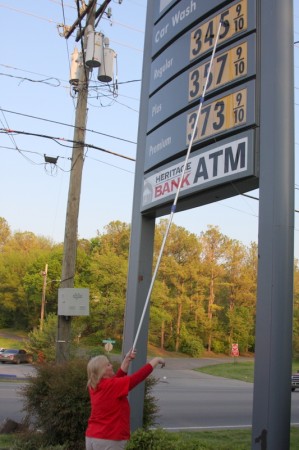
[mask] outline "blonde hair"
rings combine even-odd
[[[92,388],[95,389],[98,383],[103,376],[106,369],[107,365],[109,362],[108,358],[105,356],[102,355],[91,358],[87,366],[87,375],[88,377],[87,386]]]

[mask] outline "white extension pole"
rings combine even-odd
[[[214,58],[217,45],[219,38],[221,26],[225,24],[221,21],[220,21],[212,53],[207,76],[202,95],[200,101],[194,126],[191,138],[189,144],[183,168],[179,183],[174,201],[171,210],[166,231],[163,240],[157,261],[151,282],[141,317],[132,348],[135,350],[136,346],[146,311],[150,298],[160,263],[166,242],[172,222],[175,211],[186,168],[187,164],[190,154],[194,139],[195,134],[202,108],[202,106],[207,88]]]

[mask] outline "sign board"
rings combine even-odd
[[[105,344],[105,350],[108,352],[112,351],[113,347],[112,343],[110,342],[109,342]]]
[[[222,94],[212,98],[204,103],[202,109],[193,143],[194,150],[204,143],[204,142],[244,128],[249,126],[253,126],[256,122],[255,84],[254,80],[250,82],[234,89],[230,90],[228,94]],[[194,126],[197,112],[197,108],[193,107],[175,117],[168,121],[148,135],[146,139],[145,158],[144,167],[146,171],[161,164],[162,163],[186,153]]]
[[[143,153],[143,191],[140,208],[143,214],[152,213],[156,216],[167,213],[166,208],[174,198],[179,181],[179,170],[192,140],[192,146],[188,165],[178,202],[177,211],[204,204],[258,188],[258,168],[259,134],[257,130],[259,125],[259,72],[257,26],[258,22],[256,0],[209,1],[193,0],[183,0],[176,2],[169,0],[155,0],[153,8],[148,8],[146,44],[149,48],[150,59],[145,58],[143,70],[147,75],[147,81],[143,87],[141,109],[146,122],[139,129],[145,129],[145,136],[141,137],[142,145],[136,150]],[[211,59],[220,22],[221,26],[211,72],[207,81]],[[197,115],[200,101],[205,85],[206,91],[198,122]],[[171,179],[160,181],[167,174],[176,173]],[[237,182],[234,189],[227,188],[227,183]],[[213,189],[212,196],[208,189]]]
[[[231,347],[231,356],[237,357],[239,356],[239,352],[238,345],[237,343],[233,343]]]
[[[243,178],[252,176],[255,172],[254,159],[254,150],[255,132],[252,130],[240,134],[236,137],[232,137],[210,145],[192,153],[188,161],[180,191],[181,207],[187,197],[196,193],[198,205],[201,204],[201,200],[200,193],[216,186],[220,181],[230,183],[235,182]],[[166,203],[170,204],[174,200],[182,173],[185,157],[181,158],[159,167],[145,175],[144,180],[142,203],[141,210],[142,212],[156,208]]]
[[[176,75],[200,60],[207,57],[208,52],[210,55],[214,42],[214,35],[212,39],[212,30],[216,31],[214,26],[218,27],[219,23],[219,18],[223,17],[227,20],[233,14],[235,17],[230,28],[232,30],[234,21],[236,24],[234,33],[226,29],[224,34],[222,33],[217,50],[224,47],[222,44],[229,45],[233,39],[237,38],[242,39],[245,33],[254,33],[256,29],[256,4],[255,0],[251,0],[249,9],[247,2],[232,2],[231,6],[225,9],[219,10],[222,11],[210,16],[209,21],[199,21],[200,25],[204,23],[208,25],[209,32],[205,40],[204,45],[200,45],[199,35],[202,29],[197,25],[187,32],[173,41],[160,53],[151,61],[150,68],[150,86],[149,93],[151,94],[160,87]]]
[[[202,62],[179,75],[156,93],[152,95],[149,101],[148,112],[148,125],[147,130],[150,131],[165,120],[179,112],[198,100],[202,93],[206,80],[210,63],[210,58],[205,58]],[[207,86],[206,95],[210,93],[216,94],[219,90],[247,77],[253,77],[256,71],[256,64],[255,51],[256,49],[255,36],[250,37],[228,47],[223,50],[216,53],[212,69]]]
[[[63,316],[89,316],[89,288],[58,288],[58,315]]]

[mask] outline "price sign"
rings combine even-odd
[[[206,58],[200,64],[185,71],[151,96],[148,103],[148,118],[147,131],[149,132],[158,126],[168,118],[186,108],[190,103],[194,102],[202,95],[206,80],[210,63],[210,58]],[[238,45],[232,44],[223,51],[217,52],[215,56],[207,85],[207,92],[211,94],[224,87],[228,87],[240,79],[244,80],[255,75],[256,67],[256,47],[255,36],[251,35],[241,40]]]
[[[200,117],[196,129],[194,137],[194,143],[213,135],[217,133],[223,132],[240,126],[246,124],[247,114],[247,89],[245,88],[215,101],[202,108]],[[197,110],[196,110],[187,115],[187,144],[190,142],[197,116]]]
[[[248,60],[247,55],[247,42],[236,46],[230,50],[221,54],[215,58],[211,73],[210,74],[206,92],[214,90],[239,78],[247,75]],[[189,102],[197,98],[201,95],[206,82],[207,77],[210,64],[208,61],[207,63],[200,65],[189,73]]]
[[[205,142],[220,136],[226,137],[225,135],[233,130],[240,131],[245,127],[255,126],[257,122],[256,111],[255,86],[255,81],[251,80],[243,85],[233,88],[226,94],[219,94],[211,99],[204,102],[202,108],[195,136],[194,147],[201,145]],[[174,157],[187,149],[191,138],[191,134],[195,126],[196,115],[199,108],[192,107],[167,121],[147,134],[146,140],[145,159],[144,169],[146,171]]]
[[[242,0],[226,10],[203,23],[203,24],[192,32],[190,43],[190,61],[213,48],[220,21],[223,21],[225,25],[221,27],[219,38],[219,45],[224,42],[246,30],[248,25],[247,8],[247,0]]]

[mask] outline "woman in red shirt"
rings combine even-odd
[[[154,358],[140,369],[131,375],[127,375],[130,362],[136,355],[135,351],[129,351],[116,374],[114,373],[112,365],[106,356],[97,356],[91,359],[87,366],[88,382],[87,384],[89,392],[91,404],[91,411],[86,432],[86,450],[123,450],[130,437],[130,408],[127,396],[130,390],[143,381],[149,376],[155,367],[159,364],[165,365],[163,358],[158,357]]]

